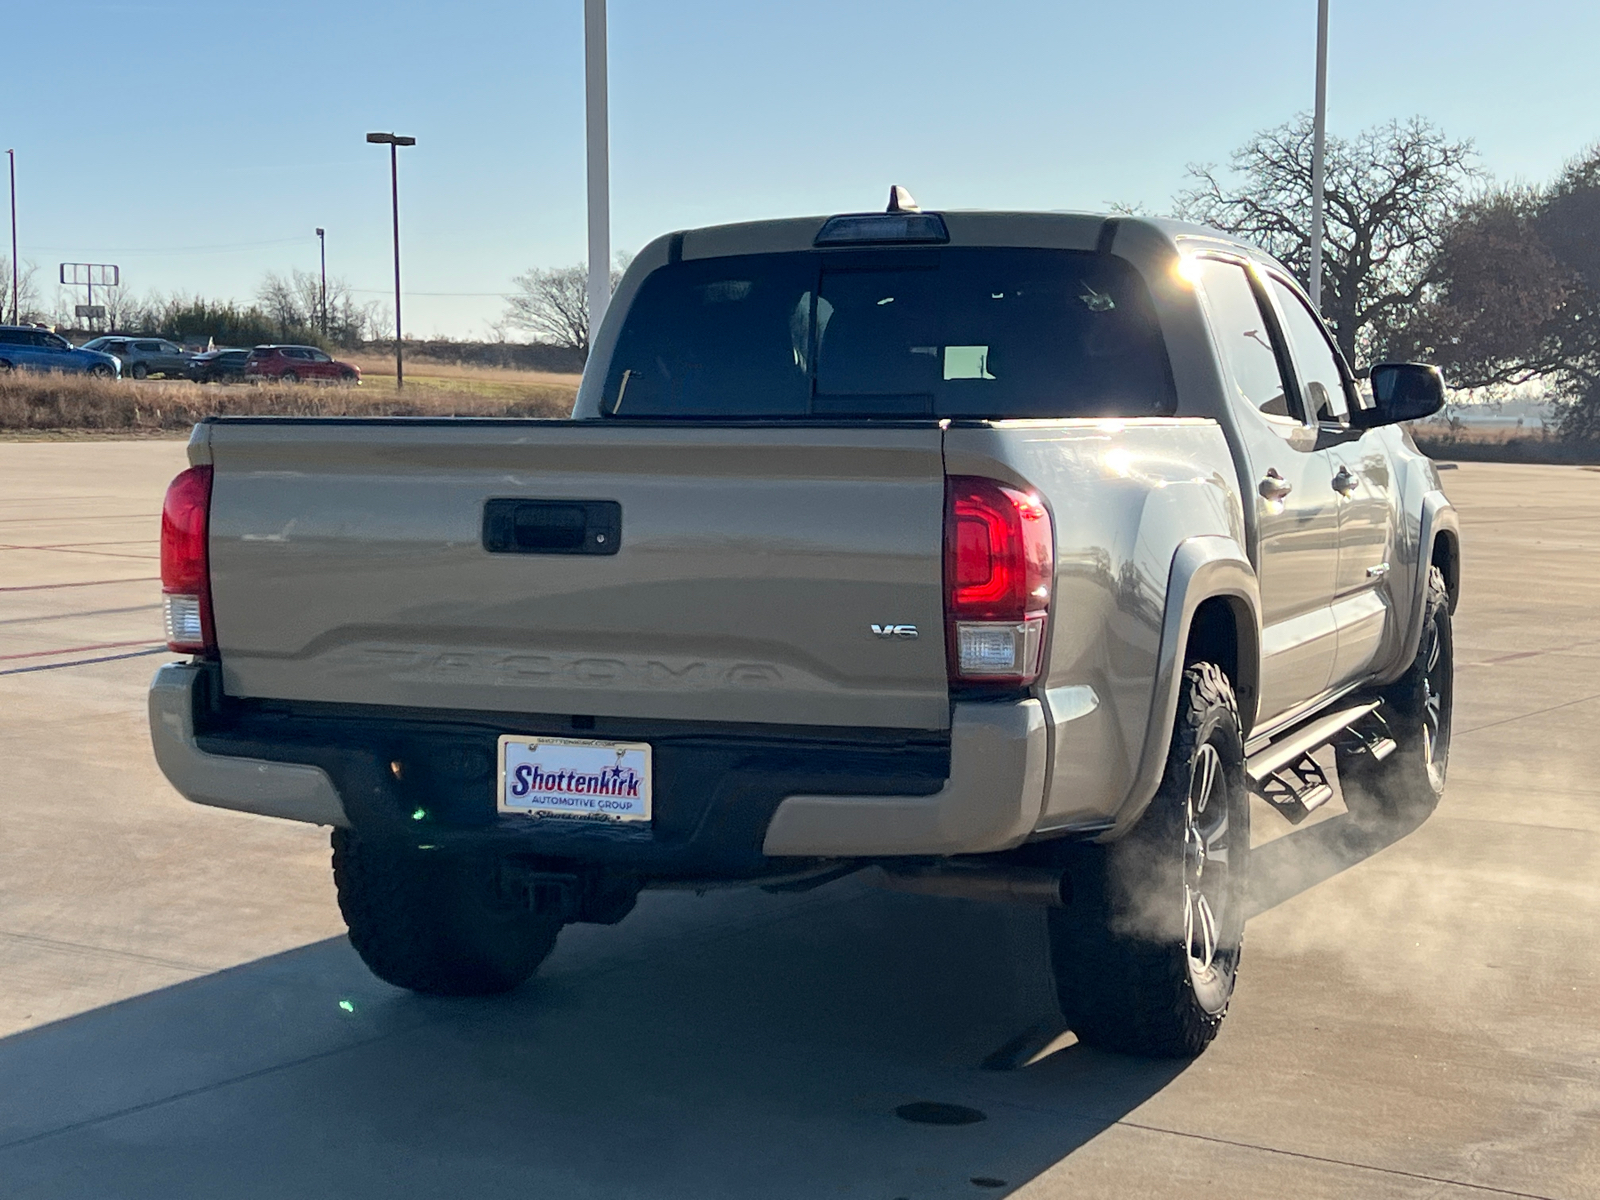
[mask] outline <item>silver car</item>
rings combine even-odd
[[[84,349],[113,355],[121,361],[124,374],[138,380],[157,374],[170,378],[187,377],[192,355],[170,341],[157,338],[132,338],[124,336],[104,336],[92,340],[84,345]]]

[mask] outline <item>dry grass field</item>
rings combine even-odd
[[[408,389],[414,381],[436,389],[488,395],[504,395],[522,398],[529,389],[553,388],[575,393],[580,376],[496,367],[457,364],[421,358],[406,358],[404,368]],[[395,365],[392,356],[342,352],[335,356],[358,367],[362,373],[364,387],[372,386],[393,388]]]
[[[1435,459],[1451,461],[1562,464],[1580,465],[1600,463],[1600,444],[1559,439],[1553,432],[1540,428],[1451,426],[1443,421],[1428,421],[1411,426],[1413,439],[1422,451]]]
[[[197,384],[179,381],[98,381],[87,377],[14,373],[0,377],[0,437],[123,436],[185,433],[198,419],[216,415],[353,416],[463,416],[566,417],[570,410],[580,377],[427,363],[407,364],[405,390],[396,390],[392,364],[358,362],[365,378],[360,386],[301,384]]]

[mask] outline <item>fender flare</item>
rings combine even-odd
[[[1139,820],[1158,790],[1164,770],[1181,687],[1185,651],[1196,612],[1205,601],[1222,598],[1234,609],[1239,645],[1236,691],[1245,738],[1254,722],[1259,695],[1261,610],[1258,579],[1245,551],[1234,538],[1215,534],[1190,537],[1179,544],[1172,559],[1149,718],[1135,776],[1112,827],[1098,840],[1107,841],[1120,837]]]
[[[1446,572],[1452,614],[1457,606],[1459,594],[1460,524],[1456,510],[1442,491],[1435,489],[1424,494],[1421,508],[1414,574],[1414,586],[1406,618],[1405,632],[1397,649],[1395,662],[1373,681],[1376,686],[1387,686],[1404,674],[1417,654],[1421,636],[1429,573],[1435,544],[1442,537],[1450,543],[1453,572]]]

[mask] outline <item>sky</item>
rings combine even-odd
[[[393,292],[387,148],[365,144],[367,130],[393,130],[419,140],[399,153],[405,329],[408,336],[490,337],[515,274],[584,259],[583,0],[326,0],[0,1],[0,27],[8,31],[0,148],[16,147],[20,259],[37,264],[50,297],[59,261],[116,262],[130,291],[250,300],[265,272],[317,268],[316,226],[327,228],[328,272],[377,302]],[[1060,0],[809,0],[609,0],[613,247],[633,251],[663,231],[734,220],[881,208],[891,182],[906,186],[926,208],[1104,209],[1114,201],[1164,211],[1192,162],[1221,162],[1252,133],[1312,107],[1316,0],[1123,0],[1117,4]],[[1419,114],[1478,147],[1482,165],[1500,180],[1544,181],[1600,134],[1600,7],[1562,0],[1330,0],[1329,132],[1348,135],[1376,123]]]

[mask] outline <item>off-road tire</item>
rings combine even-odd
[[[1453,638],[1449,594],[1441,570],[1430,566],[1417,654],[1403,676],[1383,692],[1382,715],[1397,746],[1384,760],[1374,761],[1368,753],[1341,750],[1335,761],[1347,808],[1357,817],[1388,821],[1420,820],[1432,812],[1442,797],[1448,763],[1453,707]]]
[[[1150,1057],[1192,1057],[1202,1052],[1218,1032],[1232,994],[1243,942],[1249,845],[1249,809],[1241,729],[1234,693],[1226,674],[1213,663],[1194,663],[1185,669],[1165,774],[1150,807],[1129,835],[1106,846],[1074,846],[1067,852],[1070,904],[1050,912],[1051,966],[1063,1018],[1082,1043],[1107,1050]],[[1192,919],[1205,866],[1214,868],[1208,888],[1219,888],[1214,915],[1214,954],[1202,972],[1194,970]],[[1196,872],[1189,844],[1192,798],[1203,764],[1214,764],[1213,786],[1195,827],[1214,857],[1198,855],[1201,871]],[[1214,823],[1225,817],[1215,844],[1202,823]]]
[[[136,380],[142,380],[148,377],[149,371],[147,366],[142,363],[135,363],[130,369],[131,376]]]
[[[525,982],[552,951],[563,923],[559,919],[533,916],[526,908],[499,895],[495,867],[489,860],[366,840],[352,830],[333,831],[333,870],[339,904],[354,948],[371,971],[386,982],[422,994],[438,996],[478,996],[505,993]]]

